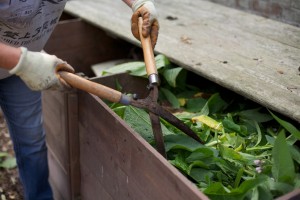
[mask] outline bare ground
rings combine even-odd
[[[17,167],[16,167],[12,169],[8,169],[0,168],[0,199],[3,200],[21,200],[25,199],[23,197],[22,188],[19,177]],[[0,110],[0,152],[6,152],[10,154],[12,156],[14,156],[13,147],[12,142],[9,136],[5,121],[2,115],[2,113]]]

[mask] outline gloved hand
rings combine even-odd
[[[159,24],[157,18],[157,13],[154,5],[154,1],[152,0],[136,0],[132,5],[133,14],[131,20],[132,25],[131,26],[133,36],[139,40],[140,40],[138,25],[138,18],[141,17],[143,18],[142,34],[144,37],[148,37],[150,35],[152,46],[154,50],[157,41],[159,29]]]
[[[28,51],[25,47],[21,47],[21,56],[18,63],[14,68],[9,71],[10,74],[14,74],[20,77],[30,89],[37,91],[48,89],[61,90],[71,87],[56,73],[59,71],[66,71],[74,73],[74,69],[69,65],[65,62],[53,55],[50,55],[45,53]]]

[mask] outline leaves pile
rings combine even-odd
[[[299,167],[300,163],[300,151],[298,146],[300,138],[300,131],[296,127],[297,123],[291,122],[252,102],[235,94],[222,93],[218,88],[208,85],[198,87],[188,84],[188,72],[184,69],[173,64],[163,55],[159,55],[155,58],[161,81],[160,92],[160,102],[191,128],[203,141],[204,145],[198,143],[165,121],[161,119],[168,161],[183,173],[186,177],[197,185],[200,191],[207,195],[211,199],[274,199],[290,192],[300,187]],[[110,104],[111,108],[122,118],[138,133],[151,144],[155,146],[149,116],[145,111],[129,106],[125,106],[118,104]],[[102,74],[111,74],[123,72],[127,72],[135,76],[146,77],[145,66],[143,62],[133,62],[114,66]]]

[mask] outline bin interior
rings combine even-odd
[[[147,83],[146,79],[137,78],[132,81],[127,81],[126,74],[115,75],[113,79],[106,77],[100,79],[96,78],[91,68],[92,65],[108,61],[122,59],[143,60],[142,50],[138,47],[114,36],[113,34],[106,32],[89,24],[71,16],[64,14],[61,19],[60,23],[54,31],[45,48],[46,53],[54,54],[58,57],[66,61],[75,68],[76,72],[80,72],[96,81],[104,84],[115,89],[117,79],[126,90],[125,93],[137,93],[141,98],[147,95],[146,87]],[[52,170],[57,173],[52,174],[57,179],[54,184],[59,182],[70,185],[64,192],[65,186],[55,185],[56,189],[61,191],[60,198],[65,199],[73,199],[74,195],[78,189],[82,192],[91,197],[93,196],[93,190],[97,190],[96,186],[89,183],[97,183],[97,177],[88,174],[91,179],[83,179],[84,183],[78,178],[72,180],[72,175],[80,172],[79,166],[74,168],[74,161],[79,165],[79,150],[74,150],[84,143],[86,152],[82,161],[91,162],[86,156],[90,155],[97,156],[91,147],[88,147],[85,142],[92,141],[92,136],[83,140],[81,144],[76,135],[70,135],[70,126],[75,127],[81,126],[81,129],[88,128],[92,130],[94,126],[86,121],[80,125],[70,121],[70,116],[74,115],[76,120],[78,110],[74,111],[69,111],[78,105],[77,91],[73,91],[66,94],[62,94],[48,92],[45,96],[49,95],[51,98],[47,102],[48,106],[52,104],[52,108],[56,107],[55,102],[50,103],[53,99],[59,101],[61,106],[53,110],[53,116],[59,116],[58,121],[62,121],[60,125],[52,128],[50,123],[47,128],[52,132],[58,132],[63,129],[66,134],[63,136],[50,136],[48,142],[49,147],[52,152],[50,162],[52,158]],[[209,89],[220,92],[222,97],[232,98],[232,96],[243,99],[245,98],[191,72],[188,72],[187,84],[191,84],[200,88]],[[81,170],[88,173],[89,169],[85,168]],[[108,159],[112,159],[104,155],[103,160]],[[83,101],[89,102],[91,99],[83,99]],[[107,199],[111,198],[111,194],[107,194]],[[81,106],[80,109],[84,112],[85,108]],[[60,179],[70,179],[65,182]],[[102,151],[104,147],[98,148]],[[105,185],[103,190],[108,188]],[[75,139],[70,142],[70,138]],[[93,141],[96,145],[98,141]],[[126,177],[126,173],[121,175]],[[128,156],[126,154],[120,156]],[[122,169],[119,173],[123,173]],[[87,117],[90,114],[86,113]],[[62,108],[66,110],[59,110]],[[62,193],[69,193],[67,195]]]

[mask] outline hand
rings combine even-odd
[[[61,79],[57,73],[59,71],[66,71],[74,73],[74,69],[69,65],[65,62],[55,56],[44,53],[38,52],[32,52],[21,46],[21,56],[18,63],[14,68],[9,71],[9,73],[14,74],[20,77],[30,89],[38,91],[40,90],[51,89],[60,90],[71,87],[62,79]]]
[[[140,40],[138,25],[138,18],[142,16],[143,20],[142,33],[143,37],[147,37],[150,35],[152,47],[154,48],[156,44],[158,36],[159,28],[159,24],[157,18],[157,13],[154,5],[153,0],[136,0],[132,5],[133,14],[131,20],[132,23],[131,27],[133,36],[139,40]]]

